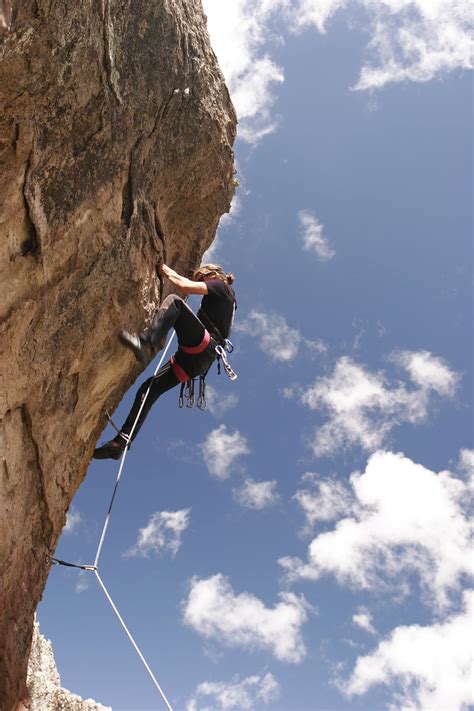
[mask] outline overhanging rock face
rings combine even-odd
[[[236,123],[234,111],[210,45],[200,0],[105,0],[89,3],[66,0],[0,0],[0,205],[0,280],[2,287],[0,310],[0,709],[8,711],[29,700],[25,684],[34,613],[50,569],[46,559],[54,550],[71,501],[86,472],[97,437],[104,426],[103,407],[114,408],[139,372],[131,356],[117,345],[116,332],[121,326],[135,330],[144,326],[162,296],[154,265],[161,257],[183,273],[195,266],[213,238],[221,214],[228,210],[234,189],[232,145]]]

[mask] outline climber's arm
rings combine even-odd
[[[179,290],[185,294],[193,294],[204,295],[208,293],[208,289],[204,281],[196,282],[180,275],[165,264],[162,264],[159,271],[170,280],[172,284],[176,286]]]

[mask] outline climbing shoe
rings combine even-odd
[[[115,438],[107,442],[103,445],[95,449],[93,455],[93,459],[112,459],[116,460],[120,459],[123,453],[126,446],[125,441],[119,441]]]
[[[142,366],[147,366],[152,359],[152,353],[150,347],[138,335],[122,330],[119,333],[118,337],[121,344],[132,351],[135,357]]]

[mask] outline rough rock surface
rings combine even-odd
[[[105,707],[90,699],[84,700],[79,696],[61,687],[61,682],[54,658],[51,642],[43,637],[40,632],[38,623],[35,621],[27,677],[27,684],[31,699],[31,711],[111,711],[111,707]]]
[[[93,3],[62,0],[0,0],[0,281],[2,285],[0,312],[0,709],[8,711],[28,702],[26,674],[35,611],[49,572],[48,556],[54,551],[71,501],[85,475],[96,440],[104,426],[103,408],[113,410],[140,370],[131,356],[116,343],[118,328],[142,328],[164,295],[154,269],[160,257],[183,273],[195,266],[213,239],[220,215],[228,210],[234,189],[232,145],[235,134],[236,117],[210,44],[200,0],[101,0]]]

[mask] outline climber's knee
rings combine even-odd
[[[184,300],[179,296],[175,294],[169,294],[163,301],[159,307],[165,309],[171,307],[169,306],[174,306],[178,308],[183,304],[184,304]]]

